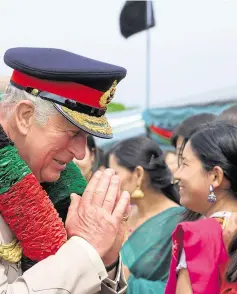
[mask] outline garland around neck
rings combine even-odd
[[[62,173],[58,181],[51,183],[43,183],[41,184],[43,188],[47,193],[55,208],[59,214],[59,217],[65,222],[68,210],[70,203],[70,197],[71,193],[75,193],[79,195],[82,195],[86,187],[87,183],[80,170],[74,162],[70,162]],[[23,255],[21,261],[21,267],[23,272],[27,270],[37,263],[37,262],[31,260]]]
[[[11,141],[6,135],[0,125],[0,212],[6,222],[20,243],[13,242],[15,247],[10,247],[12,254],[3,254],[2,250],[6,248],[0,247],[0,257],[12,262],[18,262],[21,258],[21,251],[19,251],[19,243],[22,248],[24,255],[30,259],[35,261],[39,261],[51,255],[55,254],[60,247],[66,242],[67,237],[63,222],[59,217],[57,212],[47,194],[43,189],[24,161],[20,157],[16,149]]]

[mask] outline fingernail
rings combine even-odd
[[[118,176],[116,175],[114,175],[111,180],[112,183],[117,184],[119,181],[120,180]]]
[[[111,176],[113,173],[114,172],[110,169],[106,169],[105,172],[106,175]]]
[[[94,177],[95,176],[99,178],[102,174],[103,173],[99,170],[98,170],[94,173]]]
[[[75,193],[71,193],[70,196],[71,199],[77,196],[77,194]]]
[[[130,198],[130,195],[128,191],[123,191],[122,196],[124,198]]]

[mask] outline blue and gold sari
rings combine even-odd
[[[121,251],[123,262],[130,270],[131,274],[128,280],[128,285],[127,294],[159,294],[164,293],[168,277],[171,257],[171,252],[172,246],[171,235],[177,224],[181,220],[181,216],[184,209],[181,207],[172,207],[152,217],[135,230],[123,246]]]

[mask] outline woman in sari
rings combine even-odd
[[[175,178],[179,181],[180,195],[180,201],[183,206],[202,215],[202,218],[193,222],[189,221],[192,215],[188,211],[186,221],[179,224],[172,235],[173,245],[172,258],[170,272],[165,294],[201,294],[208,293],[212,294],[237,293],[237,235],[231,236],[229,244],[225,245],[223,241],[222,235],[230,216],[237,212],[237,127],[227,123],[218,121],[208,124],[192,134],[189,139],[185,140],[181,150],[181,159],[180,166],[175,174]]]
[[[165,163],[163,153],[157,144],[150,139],[143,137],[136,137],[124,141],[115,146],[110,153],[109,163],[110,167],[114,169],[121,179],[121,188],[130,192],[131,196],[132,209],[129,221],[130,236],[124,245],[121,252],[128,284],[127,294],[163,294],[168,276],[171,253],[171,234],[176,225],[180,221],[183,208],[179,206],[178,195],[176,188],[172,183],[172,176],[170,171]]]

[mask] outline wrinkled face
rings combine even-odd
[[[83,159],[85,155],[85,150],[87,134],[72,124],[61,115],[52,115],[44,126],[40,126],[37,122],[33,122],[27,133],[23,139],[16,139],[15,144],[19,152],[20,156],[24,159],[39,182],[53,182],[59,179],[61,173],[65,168],[67,163],[73,160],[74,156],[78,159]]]
[[[94,158],[95,158],[93,150],[92,153],[86,145],[85,150],[85,157],[83,159],[79,160],[75,158],[73,160],[80,169],[82,173],[82,174],[86,179],[88,182],[92,174],[92,170],[94,162]]]
[[[211,181],[210,176],[204,169],[201,162],[192,150],[190,143],[189,141],[185,147],[183,152],[181,165],[174,175],[175,179],[179,180],[180,196],[180,202],[183,206],[196,212],[202,213],[206,212],[210,205],[208,202],[208,197],[210,186]]]
[[[121,183],[121,190],[123,191],[127,191],[131,194],[135,191],[136,187],[136,179],[135,174],[124,167],[119,165],[116,156],[113,154],[111,154],[109,158],[109,167],[113,169],[114,169],[115,173],[119,176]]]

